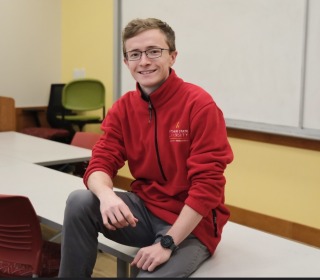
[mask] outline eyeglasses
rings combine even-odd
[[[140,60],[142,56],[142,53],[145,53],[148,58],[153,59],[158,58],[162,56],[162,52],[163,50],[167,50],[169,51],[170,49],[157,48],[153,48],[145,51],[136,51],[138,50],[130,51],[126,52],[125,55],[127,59],[127,60],[132,61]]]

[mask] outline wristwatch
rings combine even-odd
[[[172,252],[173,252],[178,249],[178,246],[175,245],[173,238],[169,235],[164,235],[166,236],[162,236],[160,242],[161,246],[164,248],[172,250]]]

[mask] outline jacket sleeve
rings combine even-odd
[[[219,205],[224,202],[224,190],[226,182],[224,174],[227,164],[231,163],[233,159],[233,153],[230,145],[228,141],[225,122],[223,114],[213,101],[191,115],[190,133],[191,141],[190,155],[187,161],[188,175],[188,179],[191,183],[191,187],[188,193],[185,203],[202,215],[205,216]]]
[[[106,173],[112,178],[116,175],[119,169],[124,166],[126,158],[124,143],[121,131],[121,124],[119,116],[118,118],[119,107],[118,109],[119,104],[116,102],[108,112],[101,126],[104,133],[100,139],[93,148],[92,152],[92,156],[83,178],[84,183],[87,187],[87,181],[90,174],[96,171],[101,171]]]

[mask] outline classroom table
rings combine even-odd
[[[35,209],[41,223],[48,226],[57,231],[61,231],[63,222],[65,205],[68,195],[73,191],[79,189],[86,189],[83,182],[82,178],[65,173],[13,157],[6,155],[0,153],[0,176],[1,180],[0,187],[0,193],[9,194],[23,195],[28,197],[32,203]],[[127,276],[128,270],[126,264],[134,253],[136,252],[136,248],[123,245],[107,239],[100,234],[99,239],[99,248],[105,252],[117,257],[117,269],[119,278]],[[113,188],[117,191],[125,191],[121,189]]]
[[[40,165],[46,166],[77,162],[88,161],[91,157],[91,150],[75,146],[41,138],[13,131],[7,132],[0,132],[0,156],[4,155]]]
[[[306,245],[234,223],[228,222],[224,229],[222,240],[214,256],[203,264],[191,277],[270,277],[274,276],[295,277],[303,276],[308,277],[320,277],[320,249]],[[47,225],[57,230],[61,230],[62,226],[66,199],[73,190],[85,188],[81,178],[34,164],[15,158],[2,155],[0,161],[1,193],[25,195],[29,197],[42,223]],[[138,249],[116,243],[107,239],[99,234],[99,248],[121,259],[121,269],[125,270],[124,262],[130,262]],[[118,276],[125,276],[118,269]]]
[[[190,276],[195,278],[210,277],[226,277],[230,278],[241,277],[245,278],[256,277],[320,277],[320,249],[315,247],[304,244],[278,236],[235,223],[228,222],[224,228],[222,239],[213,257],[207,261],[195,272]]]
[[[40,218],[41,222],[57,230],[60,230],[62,226],[64,209],[66,200],[70,192],[77,189],[85,189],[85,188],[82,178],[58,171],[52,169],[15,158],[0,154],[0,179],[1,177],[0,190],[1,193],[23,195],[28,196]]]
[[[316,277],[320,277],[320,249],[234,223],[228,222],[225,226],[221,242],[218,246],[216,253],[199,268],[191,277]],[[73,190],[86,189],[81,178],[36,164],[24,153],[24,157],[14,156],[14,153],[6,153],[1,145],[0,152],[0,193],[23,195],[29,197],[42,223],[47,225],[57,230],[61,230],[63,221],[66,199]],[[127,263],[131,261],[137,251],[137,248],[122,245],[107,239],[99,234],[99,249],[118,257],[118,277],[126,277],[128,273]],[[58,156],[54,158],[47,153],[48,158],[42,157],[42,160],[34,162],[61,162]],[[70,156],[62,155],[63,160],[74,160]],[[22,147],[20,142],[23,137],[18,136],[17,146]],[[0,132],[0,144],[4,134]],[[70,145],[61,144],[71,148]],[[69,149],[64,150],[68,154]],[[115,188],[115,190],[123,191],[123,190]]]

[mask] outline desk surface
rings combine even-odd
[[[191,277],[304,277],[320,277],[320,249],[240,225],[230,222],[225,227],[221,243],[211,260],[204,263]],[[85,188],[81,178],[8,156],[0,154],[0,174],[1,182],[0,193],[25,195],[29,197],[42,222],[58,229],[62,228],[66,200],[71,191]],[[111,243],[111,249],[115,247],[113,242],[99,235],[100,248],[107,248]],[[136,251],[132,246],[127,251],[129,261]],[[125,248],[128,246],[118,245],[116,248]]]
[[[85,188],[82,178],[58,171],[42,166],[19,160],[5,155],[0,155],[0,174],[1,182],[0,193],[23,195],[29,197],[39,217],[41,222],[57,230],[61,230],[62,227],[66,200],[68,196],[73,190]],[[120,256],[125,259],[126,255],[112,248],[119,248],[119,250],[129,252],[133,255],[136,251],[135,248],[119,244],[107,239],[100,234],[99,238],[100,246],[105,251],[113,254],[118,257]],[[123,191],[123,190],[115,188],[114,190]]]
[[[245,226],[230,222],[225,225],[221,243],[218,246],[212,261],[205,262],[191,277],[216,277],[312,277],[320,277],[320,249],[257,230]]]
[[[0,193],[23,195],[29,197],[38,215],[42,218],[50,221],[55,229],[60,229],[63,223],[63,219],[66,201],[69,194],[73,191],[79,189],[86,189],[82,178],[42,166],[23,161],[3,155],[5,156],[0,156],[0,176],[1,180],[0,187]],[[117,188],[113,188],[118,191],[124,191]]]
[[[49,224],[56,229],[60,229],[63,222],[65,203],[70,192],[77,189],[85,189],[85,188],[82,178],[54,170],[46,167],[31,163],[7,156],[1,154],[0,159],[0,174],[1,180],[0,189],[0,193],[25,195],[30,199],[37,213],[43,220],[47,220],[46,224]]]
[[[37,137],[28,135],[22,133],[9,131],[11,132],[0,132],[0,155],[6,155],[10,157],[45,166],[84,161],[91,159],[91,150],[82,148]]]

